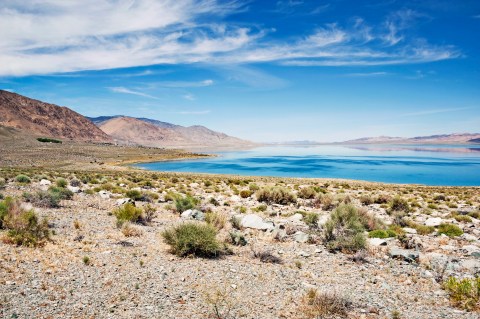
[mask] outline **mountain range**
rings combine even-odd
[[[370,137],[362,138],[341,142],[343,144],[385,144],[389,143],[402,144],[459,144],[480,143],[480,133],[454,133],[452,134],[446,134],[425,136],[411,137],[413,138],[395,137],[382,136],[376,137]]]
[[[20,134],[30,134],[36,136],[48,137],[81,141],[100,142],[105,142],[156,147],[194,148],[199,147],[245,147],[254,143],[220,133],[198,125],[186,127],[152,119],[128,117],[120,115],[116,116],[104,116],[92,118],[85,117],[69,108],[47,103],[33,99],[11,92],[0,90],[0,138],[8,138]]]

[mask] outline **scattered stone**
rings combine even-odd
[[[296,242],[303,243],[307,242],[309,239],[309,235],[301,231],[297,231],[294,235],[294,239]]]
[[[385,239],[377,238],[369,238],[368,241],[369,245],[372,246],[385,246],[387,245],[387,241]]]
[[[242,227],[263,230],[272,230],[275,228],[274,227],[273,223],[267,222],[264,221],[260,216],[253,214],[247,214],[241,219],[240,224]]]
[[[390,254],[391,258],[400,259],[401,259],[408,262],[417,262],[419,258],[419,252],[411,250],[396,248],[395,247],[390,249]]]
[[[432,218],[428,218],[425,222],[426,227],[427,226],[431,226],[436,227],[442,224],[444,219],[440,218],[430,217]]]

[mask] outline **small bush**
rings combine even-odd
[[[240,230],[241,228],[241,218],[234,216],[233,215],[230,219],[230,222],[233,228],[236,229]]]
[[[444,282],[443,287],[449,294],[450,302],[456,307],[469,311],[480,310],[480,277],[475,277],[474,279],[466,278],[460,280],[454,277],[450,277],[447,281]]]
[[[157,212],[155,208],[149,204],[147,204],[143,209],[143,213],[142,217],[143,221],[147,224],[150,224],[157,215]]]
[[[31,183],[31,179],[27,176],[22,174],[15,176],[15,181],[19,183],[26,184]]]
[[[61,200],[71,200],[73,197],[73,192],[65,188],[59,187],[54,187],[54,186],[49,188],[48,192],[52,194],[56,194]]]
[[[143,232],[138,228],[134,226],[129,222],[125,222],[122,226],[122,228],[121,230],[124,236],[129,237],[139,237],[141,236]]]
[[[398,196],[396,197],[394,197],[389,203],[388,212],[400,211],[409,212],[410,212],[411,209],[409,203],[404,199]]]
[[[65,188],[68,184],[67,180],[63,178],[58,178],[56,181],[56,186],[61,188]]]
[[[59,140],[48,138],[37,138],[37,141],[44,143],[54,143],[61,144],[62,142],[63,141]]]
[[[241,190],[239,194],[241,198],[248,198],[254,193],[250,190]]]
[[[379,195],[375,197],[374,202],[376,204],[387,204],[391,199],[391,197],[387,195],[383,194],[379,194]]]
[[[56,193],[52,193],[47,191],[39,191],[33,194],[27,193],[22,194],[25,200],[26,201],[32,203],[32,205],[39,207],[50,208],[58,208],[60,205],[60,194]]]
[[[311,228],[317,228],[318,226],[319,215],[317,213],[311,212],[309,212],[304,215],[304,219],[303,219],[307,226],[308,226]]]
[[[374,201],[372,197],[368,195],[362,195],[359,200],[360,200],[361,204],[366,206],[370,205],[374,203]]]
[[[116,216],[117,220],[117,227],[121,227],[124,223],[129,222],[135,223],[141,221],[142,215],[142,211],[141,209],[136,207],[131,203],[127,203],[120,207],[118,208],[112,213]]]
[[[141,201],[144,197],[144,195],[138,190],[130,190],[126,192],[126,196],[129,198],[133,199],[135,201]]]
[[[476,219],[480,219],[480,211],[472,211],[474,212],[469,212],[468,215],[469,216]]]
[[[70,186],[75,187],[80,187],[82,184],[83,183],[79,180],[75,178],[70,181]]]
[[[381,238],[383,239],[392,237],[396,237],[396,233],[392,230],[388,230],[376,229],[378,230],[373,230],[369,232],[368,236],[370,237],[368,238]]]
[[[361,249],[364,249],[366,245],[366,239],[363,233],[365,229],[361,221],[360,215],[358,212],[357,208],[351,205],[341,205],[331,214],[330,218],[325,225],[324,238],[327,248],[332,251],[341,251],[349,253],[353,253]]]
[[[191,196],[187,195],[186,197],[180,197],[175,199],[174,202],[177,212],[181,213],[189,209],[192,209],[196,207],[198,203],[197,199]]]
[[[247,241],[242,233],[238,232],[231,232],[229,233],[230,237],[230,241],[233,245],[238,246],[245,246],[247,243]]]
[[[218,230],[220,230],[224,228],[227,221],[227,217],[224,213],[220,213],[210,211],[205,214],[205,222],[213,226]]]
[[[4,188],[6,184],[6,182],[5,178],[0,178],[0,189]]]
[[[323,210],[327,211],[331,210],[336,207],[336,202],[335,204],[334,197],[330,194],[319,194],[319,196],[317,196],[313,204],[313,206],[319,208],[321,207]]]
[[[299,190],[297,195],[299,198],[306,199],[314,199],[317,193],[313,187],[304,187]]]
[[[457,215],[454,217],[457,222],[468,222],[466,223],[472,222],[472,218],[470,216],[466,215]]]
[[[347,318],[348,312],[352,307],[352,303],[347,299],[338,295],[337,293],[322,293],[315,289],[310,289],[303,298],[301,309],[304,318],[312,319],[327,318]]]
[[[438,228],[437,231],[440,234],[444,234],[450,237],[452,237],[461,236],[463,233],[462,229],[457,226],[453,224],[442,223]]]
[[[296,202],[296,198],[294,194],[289,190],[283,187],[271,187],[269,188],[264,188],[257,191],[257,200],[261,202],[265,202],[269,204],[276,203],[274,204],[286,205]]]
[[[48,223],[46,219],[39,221],[38,217],[32,209],[27,211],[22,209],[19,202],[10,198],[0,204],[0,214],[3,215],[2,220],[2,227],[8,230],[5,241],[16,245],[31,246],[39,246],[45,243],[50,237],[50,231],[48,227]]]
[[[217,241],[216,236],[217,233],[215,228],[208,224],[193,223],[189,222],[166,230],[161,234],[167,244],[171,246],[171,252],[182,257],[190,255],[201,257],[209,257],[207,258],[218,257],[222,252],[221,244]]]

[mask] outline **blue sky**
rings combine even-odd
[[[276,141],[299,140],[336,141],[368,136],[411,136],[458,132],[480,132],[480,2],[475,0],[453,1],[434,0],[414,1],[318,1],[284,0],[280,1],[150,0],[35,0],[27,1],[1,0],[0,5],[0,88],[71,108],[87,116],[114,115],[120,114],[151,118],[183,125],[201,125],[239,137],[256,141]]]

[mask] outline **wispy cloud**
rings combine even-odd
[[[207,80],[197,81],[170,81],[156,82],[152,83],[152,86],[162,87],[173,88],[186,88],[205,87],[210,86],[214,84],[214,81],[210,79],[205,79]]]
[[[300,34],[282,41],[265,35],[275,32],[270,29],[223,22],[222,16],[243,10],[238,1],[200,0],[117,0],[72,0],[68,1],[46,0],[30,2],[3,0],[0,4],[0,31],[2,38],[0,45],[0,76],[17,76],[37,74],[46,74],[167,64],[207,63],[216,65],[270,62],[284,65],[307,66],[380,65],[422,63],[456,58],[462,55],[455,47],[447,45],[434,45],[425,40],[415,39],[403,32],[421,16],[416,12],[411,10],[401,10],[386,17],[385,23],[374,28],[359,18],[347,25],[331,24],[320,26],[306,34]],[[305,2],[292,0],[280,3],[287,7],[301,6]],[[210,22],[206,23],[205,15]]]
[[[190,101],[194,101],[195,100],[195,96],[193,94],[189,93],[188,93],[184,95],[183,94],[183,98]]]
[[[373,77],[384,76],[390,74],[387,72],[367,72],[365,73],[351,73],[345,74],[345,76],[352,77]]]
[[[109,87],[108,90],[109,88],[112,92],[119,93],[128,94],[145,97],[147,98],[156,99],[158,100],[159,98],[142,92],[140,91],[133,90],[123,87]]]
[[[473,109],[473,107],[460,107],[456,108],[433,109],[415,112],[401,114],[398,116],[403,117],[411,117],[415,116],[432,115],[436,114],[445,113],[456,112],[466,110]]]

